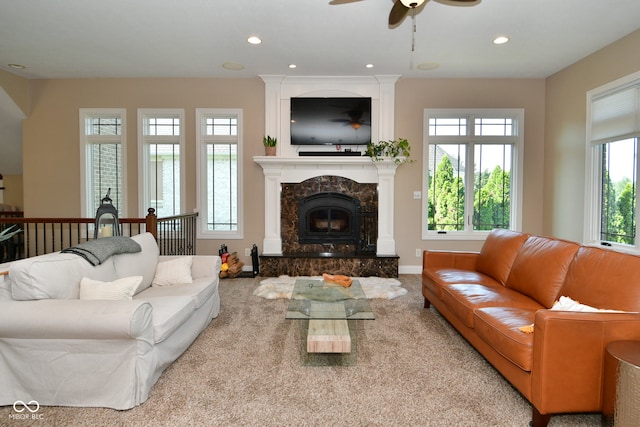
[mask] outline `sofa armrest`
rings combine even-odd
[[[0,301],[0,338],[45,339],[147,339],[153,344],[152,308],[149,303],[138,300],[118,300],[114,301],[98,300],[81,300],[48,299],[44,300],[18,301]]]
[[[476,269],[476,264],[479,254],[476,252],[452,251],[447,251],[427,250],[423,252],[423,269],[438,268],[452,268],[473,271]]]
[[[540,310],[535,315],[534,334],[531,402],[542,414],[558,412],[580,411],[585,412],[601,410],[604,361],[606,347],[610,342],[622,340],[640,340],[640,313],[600,313]]]

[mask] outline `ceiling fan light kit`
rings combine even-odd
[[[426,0],[399,0],[405,7],[410,8],[414,8],[418,7],[423,4]]]

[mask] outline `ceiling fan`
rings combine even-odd
[[[408,15],[409,11],[414,11],[430,0],[393,0],[394,2],[389,15],[389,26],[394,27],[396,26]],[[479,3],[482,0],[434,0],[444,4],[454,6],[473,6]],[[328,3],[332,5],[337,5],[361,1],[363,0],[333,0]]]

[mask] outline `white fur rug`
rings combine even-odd
[[[401,282],[393,278],[365,277],[353,277],[354,280],[358,280],[362,287],[364,292],[368,299],[378,298],[379,299],[392,299],[407,294],[408,290],[401,287]],[[294,277],[283,275],[283,276],[265,279],[261,281],[259,286],[254,290],[253,294],[267,299],[290,298],[296,278],[316,280],[322,280],[322,276],[304,276]]]

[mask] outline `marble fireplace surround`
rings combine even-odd
[[[376,256],[396,256],[396,250],[394,232],[394,184],[397,165],[390,159],[374,162],[368,157],[303,157],[289,158],[270,156],[256,156],[253,160],[262,167],[265,178],[265,237],[263,241],[263,255],[282,255],[281,198],[282,185],[288,183],[299,183],[312,178],[323,176],[338,176],[350,179],[359,183],[377,183],[378,197],[378,235]]]

